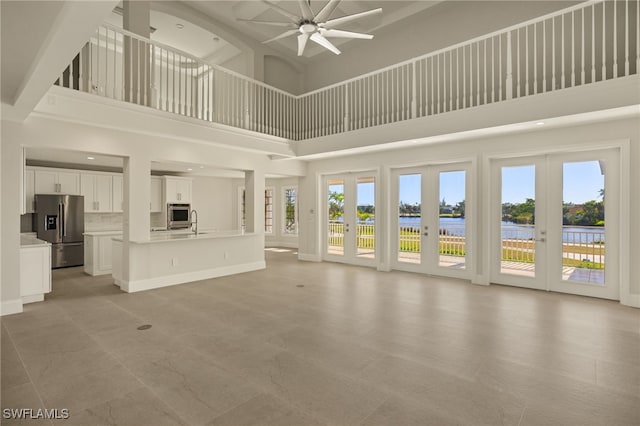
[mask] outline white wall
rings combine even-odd
[[[279,57],[270,55],[264,57],[264,82],[267,84],[285,91],[292,94],[299,94],[301,90],[301,75],[295,67],[287,61]]]
[[[197,210],[198,218],[198,226],[199,230],[203,230],[207,229],[220,231],[236,229],[233,224],[233,194],[232,179],[226,178],[202,177],[195,177],[193,180],[192,193],[192,209]]]
[[[20,245],[20,207],[21,203],[20,176],[22,169],[20,141],[6,137],[6,126],[2,125],[1,159],[2,163],[1,172],[1,235],[1,246],[2,260],[0,290],[0,314],[4,315],[22,312],[22,303],[20,291],[19,249]]]
[[[313,57],[306,67],[304,74],[304,91],[310,91],[372,71],[461,42],[567,7],[578,2],[560,1],[524,1],[447,1],[435,6],[395,24],[376,30],[372,40],[356,40],[341,46],[342,54],[337,56],[328,51]]]
[[[640,161],[640,131],[635,118],[624,119],[522,133],[461,141],[453,141],[420,147],[400,149],[375,153],[346,156],[310,162],[307,176],[300,179],[300,225],[299,252],[302,259],[317,260],[321,258],[321,221],[322,199],[321,178],[324,174],[373,170],[380,176],[379,184],[390,190],[388,174],[391,168],[442,162],[452,162],[473,159],[479,167],[478,174],[474,179],[478,193],[476,210],[480,226],[476,231],[476,253],[484,253],[476,271],[474,280],[481,282],[488,280],[488,256],[482,243],[488,239],[487,218],[484,214],[488,184],[481,168],[484,156],[517,156],[535,153],[555,152],[561,150],[582,150],[595,148],[614,140],[630,140],[630,158],[621,158],[631,166],[630,182],[626,181],[629,192],[622,197],[630,200],[630,212],[637,212],[640,207]],[[629,267],[627,281],[632,301],[640,307],[640,267],[637,262],[631,261],[631,266],[623,261],[623,268]],[[636,220],[631,220],[630,229],[622,229],[622,235],[630,238],[629,259],[640,259],[640,227]],[[389,258],[381,258],[378,267],[382,269],[388,268]],[[379,210],[390,208],[378,200]]]

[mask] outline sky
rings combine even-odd
[[[598,161],[589,161],[585,162],[579,162],[563,163],[563,198],[565,202],[580,204],[590,200],[602,200],[598,191],[604,187],[604,177],[601,173]],[[535,166],[519,166],[517,167],[504,167],[502,183],[503,202],[518,203],[523,202],[528,198],[535,198]],[[453,206],[465,198],[465,171],[445,172],[440,174],[439,200],[445,199],[446,203]],[[400,175],[399,200],[409,204],[420,203],[421,181],[419,174]],[[358,205],[373,205],[375,188],[373,183],[359,183],[358,188]]]

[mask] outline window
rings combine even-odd
[[[274,188],[267,188],[265,191],[265,217],[264,232],[268,234],[273,234],[273,206]],[[242,230],[246,229],[246,193],[245,188],[241,187],[239,189],[239,200],[240,204],[239,208],[240,214],[240,222]]]
[[[267,234],[273,234],[273,206],[274,188],[266,188],[265,191],[265,225],[264,232]]]
[[[283,234],[292,235],[298,235],[298,217],[297,194],[297,187],[287,187],[283,189]]]

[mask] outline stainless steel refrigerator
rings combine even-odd
[[[37,232],[37,238],[52,243],[52,268],[57,268],[84,265],[84,197],[73,195],[59,195],[35,194],[35,201]]]

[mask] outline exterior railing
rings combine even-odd
[[[298,96],[292,95],[172,48],[117,28],[104,24],[62,74],[56,84],[199,119],[295,140],[302,140],[444,113],[637,74],[640,67],[640,0],[591,0],[572,7],[424,55],[380,70]]]
[[[604,229],[600,227],[585,227],[564,226],[562,233],[562,266],[567,267],[576,267],[590,269],[605,269],[605,236]],[[510,262],[525,263],[533,263],[535,259],[535,227],[514,229],[508,226],[502,229],[502,255],[501,260]],[[466,241],[464,225],[440,224],[439,235],[439,251],[441,255],[462,257],[466,256]],[[407,226],[399,226],[399,245],[398,249],[401,254],[421,253],[421,233],[419,227]]]

